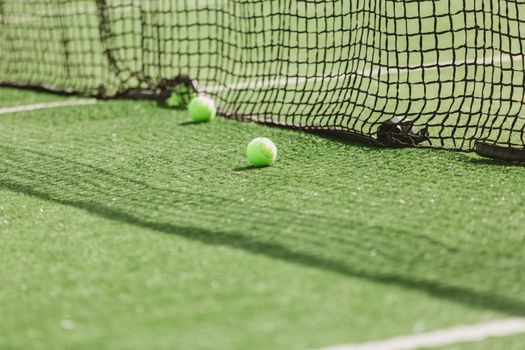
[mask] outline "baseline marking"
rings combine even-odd
[[[68,100],[55,102],[42,103],[26,105],[16,106],[12,107],[0,108],[0,115],[4,114],[21,112],[55,108],[74,106],[91,105],[98,103],[96,99],[72,99]]]
[[[447,61],[408,66],[407,68],[387,67],[368,69],[361,72],[344,73],[332,76],[294,77],[289,77],[277,79],[247,81],[236,83],[220,85],[213,85],[204,87],[203,90],[209,93],[217,93],[225,91],[238,90],[253,90],[304,84],[326,81],[336,81],[343,80],[349,77],[355,77],[360,76],[368,78],[374,78],[385,75],[395,75],[404,74],[413,71],[422,71],[428,69],[432,69],[457,66],[468,64],[490,65],[518,60],[525,60],[525,55],[500,55],[496,56],[489,56],[476,59],[468,59],[460,61]]]
[[[50,18],[55,18],[61,16],[96,16],[98,12],[95,4],[90,3],[86,3],[79,6],[63,6],[47,8],[43,9],[36,7],[33,12],[29,12],[20,14],[6,14],[4,20],[6,23],[15,24],[21,24],[39,21]],[[136,6],[134,7],[116,7],[110,10],[118,14],[129,13],[142,9],[149,10],[172,11],[173,9],[172,3],[168,2],[169,6],[164,9],[160,6],[165,3],[155,3],[152,5],[148,2],[144,2],[141,7]],[[185,10],[194,10],[205,9],[211,6],[221,6],[227,4],[227,0],[199,0],[198,3],[193,3],[194,0],[191,0],[184,3],[184,5],[178,3],[178,8]]]
[[[6,14],[4,19],[6,23],[13,24],[21,24],[35,22],[40,21],[44,19],[55,18],[59,16],[89,15],[94,15],[98,12],[95,6],[91,6],[90,2],[83,5],[85,6],[69,6],[46,8],[43,9],[36,7],[33,12],[29,12],[20,14]]]
[[[525,318],[507,318],[486,323],[474,325],[461,326],[414,335],[397,337],[380,341],[376,341],[359,344],[348,344],[328,347],[321,350],[413,350],[438,347],[468,342],[482,341],[492,337],[501,337],[525,333]]]

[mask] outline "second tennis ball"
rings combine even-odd
[[[277,156],[277,148],[271,140],[267,138],[256,138],[250,142],[247,147],[247,156],[249,163],[253,166],[257,167],[268,166],[272,165],[275,160]]]
[[[192,99],[188,106],[188,111],[191,118],[194,122],[206,122],[211,120],[215,117],[217,112],[215,102],[210,98],[206,96],[199,96]]]

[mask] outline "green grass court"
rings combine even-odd
[[[401,350],[390,345],[371,347],[375,342],[403,337],[429,337],[430,332],[515,319],[525,322],[525,186],[523,165],[486,160],[474,154],[425,149],[388,149],[319,134],[221,118],[202,124],[191,123],[186,111],[167,108],[157,101],[140,99],[110,99],[83,106],[66,104],[82,98],[0,86],[0,350],[172,350],[336,350]],[[137,2],[130,0],[0,1],[0,83],[26,84],[95,96],[113,97],[127,89],[158,89],[160,81],[188,73],[222,108],[238,118],[301,128],[346,131],[375,138],[378,126],[392,116],[412,117],[418,129],[427,126],[435,147],[471,152],[477,139],[520,148],[525,144],[524,2],[507,0],[451,1],[402,1],[160,0]],[[448,350],[524,350],[525,326],[522,331],[481,336],[477,341],[455,341],[425,348]],[[273,139],[280,153],[272,168],[249,168],[245,154],[247,143],[258,136]],[[42,109],[22,111],[13,109],[43,103]],[[67,105],[55,109],[45,104],[60,101]]]
[[[523,315],[525,311],[524,250],[525,189],[522,166],[496,163],[468,154],[412,149],[384,149],[324,138],[315,135],[220,118],[209,124],[190,124],[184,112],[161,108],[154,102],[115,100],[89,106],[60,108],[0,115],[0,305],[0,349],[318,349],[339,344],[358,343]],[[273,168],[247,169],[244,153],[246,143],[256,136],[268,136],[279,146],[280,156]],[[0,91],[0,108],[64,99],[57,96],[3,87]],[[448,349],[523,349],[524,335],[444,347]]]

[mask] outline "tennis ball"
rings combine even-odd
[[[271,140],[267,138],[256,138],[250,142],[247,147],[247,156],[249,163],[253,166],[257,167],[268,166],[272,165],[275,160],[277,156],[277,148]]]
[[[217,109],[216,111],[216,106],[214,101],[208,97],[204,96],[199,96],[192,99],[188,107],[188,109],[190,116],[194,122],[206,122],[212,120],[216,115]]]
[[[170,107],[181,108],[186,108],[191,100],[196,96],[196,91],[195,84],[189,77],[185,76],[178,76],[172,81],[169,82],[173,85],[170,88],[170,96],[164,101],[166,106]]]
[[[178,93],[174,91],[166,101],[167,106],[170,107],[183,107],[184,105],[184,100],[182,96]]]

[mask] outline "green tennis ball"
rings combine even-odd
[[[199,96],[192,99],[188,107],[188,109],[191,119],[195,122],[206,122],[212,120],[216,115],[217,109],[216,111],[216,106],[214,101],[208,97],[204,96]]]
[[[247,156],[248,160],[251,165],[256,167],[269,166],[273,164],[277,156],[277,149],[274,143],[270,139],[266,138],[256,138],[250,142],[247,147]]]
[[[166,104],[170,107],[182,107],[185,105],[184,100],[184,99],[179,93],[175,92],[174,91],[166,101]]]
[[[165,102],[168,107],[172,107],[179,108],[187,107],[190,101],[194,98],[196,93],[187,85],[183,83],[178,83],[173,89],[170,95]]]

